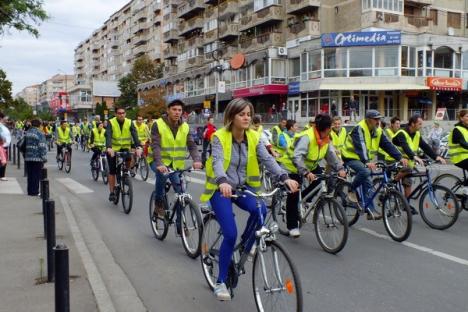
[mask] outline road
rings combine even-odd
[[[367,311],[372,312],[415,311],[466,311],[468,304],[466,293],[468,285],[468,212],[464,211],[455,225],[446,231],[435,231],[426,226],[419,216],[414,217],[413,232],[406,243],[397,243],[388,239],[382,222],[361,220],[351,229],[347,245],[339,255],[330,255],[321,250],[311,227],[303,231],[299,239],[280,238],[295,261],[302,280],[305,311]],[[172,228],[164,242],[155,239],[151,230],[148,215],[148,200],[155,185],[134,179],[134,206],[130,215],[124,214],[120,205],[116,206],[108,202],[108,188],[101,181],[95,182],[91,179],[89,164],[90,154],[74,151],[71,175],[59,171],[53,162],[54,155],[49,153],[49,176],[53,195],[68,202],[106,287],[113,301],[124,300],[125,293],[119,294],[120,282],[112,279],[113,273],[106,268],[106,261],[113,261],[130,282],[144,306],[150,311],[255,311],[249,267],[246,276],[242,277],[233,301],[225,303],[217,302],[207,286],[202,273],[199,259],[193,260],[186,256],[180,241]],[[195,179],[189,185],[190,192],[196,200],[202,191],[204,175],[192,174]],[[239,229],[243,227],[245,216],[238,208],[237,213]],[[101,239],[104,244],[102,248],[94,248],[93,244]],[[110,253],[101,257],[99,251],[107,248]],[[443,169],[455,172],[454,166]],[[65,181],[60,178],[71,178],[73,182]],[[92,232],[96,232],[95,237],[87,237]]]

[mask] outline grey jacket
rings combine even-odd
[[[219,140],[216,136],[213,136],[212,143],[213,168],[217,184],[228,183],[234,188],[245,185],[247,174],[247,162],[248,146],[246,137],[241,143],[238,143],[233,139],[230,164],[226,172],[224,169],[223,165],[224,161],[224,157],[223,148]],[[258,144],[256,147],[256,154],[260,164],[264,165],[269,172],[283,181],[288,178],[287,172],[278,165],[273,157],[268,152],[266,148],[263,144]]]

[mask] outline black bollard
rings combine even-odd
[[[41,191],[42,203],[42,211],[44,218],[44,239],[47,239],[47,214],[46,203],[49,199],[49,183],[48,179],[45,179],[40,182]]]
[[[47,168],[43,167],[41,170],[41,180],[47,179],[48,177],[48,173]]]
[[[16,153],[17,149],[15,144],[13,144],[13,163],[15,166],[16,162]]]
[[[20,169],[20,164],[21,154],[19,150],[19,146],[17,146],[17,169]]]
[[[55,202],[52,200],[47,200],[46,204],[47,226],[47,267],[48,279],[47,279],[49,283],[54,281],[54,270],[55,266],[54,261],[53,249],[56,243],[55,222]]]
[[[27,177],[27,163],[24,161],[23,172],[23,176],[26,177]],[[22,159],[24,160],[24,158]]]
[[[69,255],[67,246],[63,244],[59,244],[54,248],[55,272],[55,312],[70,312],[70,300],[69,277]]]
[[[12,156],[11,154],[12,150],[12,146],[11,143],[8,147],[8,161],[12,161]]]

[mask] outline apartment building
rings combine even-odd
[[[78,101],[72,103],[72,107],[87,108],[91,109],[90,93],[93,88],[93,80],[117,81],[130,72],[134,61],[142,55],[146,55],[156,63],[161,63],[163,46],[161,35],[162,23],[162,4],[160,0],[132,0],[119,10],[112,14],[108,20],[88,38],[81,42],[75,50],[75,74],[76,86],[71,92],[72,98]]]
[[[39,100],[39,91],[40,87],[39,83],[34,85],[28,86],[24,88],[19,92],[17,93],[15,97],[18,98],[23,98],[29,106],[34,107],[38,104]]]
[[[404,119],[415,112],[431,120],[438,109],[443,109],[446,118],[454,119],[457,110],[468,105],[467,85],[468,71],[468,26],[465,0],[286,0],[197,0],[183,1],[163,0],[163,39],[168,45],[163,54],[165,66],[164,78],[138,86],[143,93],[152,88],[164,88],[167,100],[182,98],[195,110],[208,102],[213,111],[218,94],[219,111],[222,112],[227,102],[236,97],[246,97],[252,101],[257,112],[267,115],[273,105],[277,110],[286,104],[288,117],[304,121],[320,112],[328,112],[345,116],[349,115],[349,103],[352,95],[359,103],[360,116],[369,108],[378,109],[387,116],[397,115]],[[237,69],[230,67],[234,54],[239,61],[239,53],[244,65]],[[217,92],[218,80],[225,83],[225,92]]]
[[[74,75],[67,75],[57,74],[42,82],[39,86],[39,105],[38,110],[49,110],[52,102],[54,98],[59,94],[64,94],[63,102],[68,102],[68,91],[74,86],[75,80]]]

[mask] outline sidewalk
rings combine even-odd
[[[41,277],[47,277],[47,265],[46,242],[43,238],[42,200],[38,197],[31,197],[26,195],[26,178],[23,178],[23,169],[19,170],[9,162],[7,169],[7,177],[11,177],[9,182],[0,182],[0,307],[0,311],[55,311],[54,283],[36,284],[37,279]],[[77,252],[60,200],[51,197],[55,201],[56,217],[56,242],[65,244],[69,247],[70,297],[70,311],[90,312],[98,311],[95,298],[93,294],[80,257]]]

